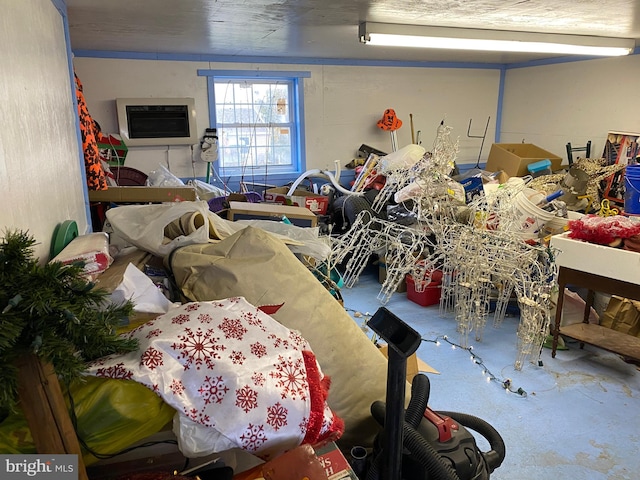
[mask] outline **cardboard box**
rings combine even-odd
[[[138,203],[156,203],[180,201],[196,201],[196,191],[194,187],[187,186],[181,187],[161,187],[139,186],[111,186],[106,190],[89,190],[88,197],[90,202]]]
[[[415,375],[421,372],[439,374],[439,372],[433,368],[417,357],[416,352],[407,358],[406,377],[408,382],[411,383]],[[378,349],[388,360],[388,345],[383,345]]]
[[[640,337],[640,302],[620,297],[614,295],[611,298],[606,310],[600,320],[600,325],[629,335]]]
[[[491,148],[485,169],[490,172],[494,172],[503,171],[511,177],[521,177],[529,174],[527,167],[529,164],[541,161],[547,159],[551,161],[551,170],[554,171],[561,169],[562,158],[535,145],[523,143],[511,143],[513,144],[502,143],[498,144],[494,143]]]
[[[330,442],[314,450],[325,470],[328,480],[358,480],[358,478],[345,457],[341,451],[334,442]]]
[[[239,202],[231,201],[227,219],[232,221],[241,220],[250,220],[261,219],[281,221],[285,216],[292,224],[303,227],[317,227],[317,216],[309,210],[303,207],[282,205],[273,203],[259,203]]]
[[[125,271],[130,263],[137,267],[142,271],[146,262],[150,260],[152,256],[150,253],[136,248],[132,248],[115,257],[113,262],[105,271],[98,275],[95,281],[96,287],[105,290],[111,294],[123,280]]]
[[[290,187],[278,187],[267,189],[265,193],[265,200],[268,202],[294,206],[304,207],[317,214],[321,215],[325,215],[327,211],[329,202],[329,198],[318,194],[301,189],[296,189],[291,196],[287,196]]]

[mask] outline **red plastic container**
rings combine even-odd
[[[440,303],[441,289],[441,282],[431,282],[425,285],[422,292],[418,292],[416,289],[416,285],[411,275],[406,275],[407,293],[407,297],[409,300],[422,306],[428,306]]]

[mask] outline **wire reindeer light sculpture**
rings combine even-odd
[[[549,330],[551,290],[558,275],[552,255],[548,248],[532,242],[527,242],[520,231],[519,214],[514,207],[514,198],[523,189],[522,185],[502,185],[490,199],[482,195],[466,202],[460,184],[449,177],[459,149],[458,142],[451,139],[451,128],[441,123],[438,128],[432,151],[405,168],[384,169],[385,156],[377,164],[387,176],[387,185],[380,191],[373,204],[373,210],[379,213],[395,191],[394,198],[397,202],[410,200],[417,223],[408,226],[380,219],[365,211],[360,213],[348,232],[334,242],[331,257],[333,262],[341,262],[349,257],[345,267],[345,285],[348,289],[355,284],[372,254],[385,254],[387,275],[377,298],[383,304],[387,303],[407,274],[428,283],[434,270],[441,269],[443,274],[440,315],[453,314],[462,347],[468,347],[471,333],[480,342],[491,310],[491,300],[495,297],[494,328],[503,322],[511,295],[515,295],[520,311],[520,320],[517,332],[518,354],[513,366],[520,371],[528,359],[540,353]],[[425,287],[423,282],[415,281],[417,291]]]

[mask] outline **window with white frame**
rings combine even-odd
[[[218,159],[216,167],[222,177],[262,178],[290,176],[295,177],[304,171],[304,140],[302,120],[302,97],[301,78],[309,75],[304,72],[232,72],[208,71],[209,82],[210,112],[212,126],[216,128],[218,139]]]

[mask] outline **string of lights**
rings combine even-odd
[[[527,397],[527,393],[522,387],[515,388],[510,378],[502,379],[493,374],[485,364],[481,357],[476,354],[473,350],[473,346],[464,347],[450,340],[447,335],[442,335],[433,339],[421,338],[422,342],[431,343],[435,344],[437,346],[441,346],[441,340],[449,344],[454,351],[455,349],[463,350],[469,353],[472,362],[482,368],[482,373],[488,382],[496,382],[509,393],[514,393],[522,397]]]
[[[440,335],[433,339],[421,337],[421,342],[432,343],[439,347],[443,341],[451,346],[452,349],[465,351],[470,355],[470,359],[474,364],[479,366],[488,383],[494,382],[498,384],[508,393],[513,393],[522,398],[526,398],[528,394],[523,388],[514,386],[511,379],[507,378],[501,378],[493,374],[485,364],[482,358],[473,351],[473,346],[464,347],[450,340],[447,335]],[[364,313],[351,309],[347,307],[346,310],[351,312],[355,318],[364,318],[361,327],[365,333],[371,333],[367,327],[367,323],[371,316],[369,312]],[[378,345],[378,338],[374,333],[371,339],[374,344]]]

